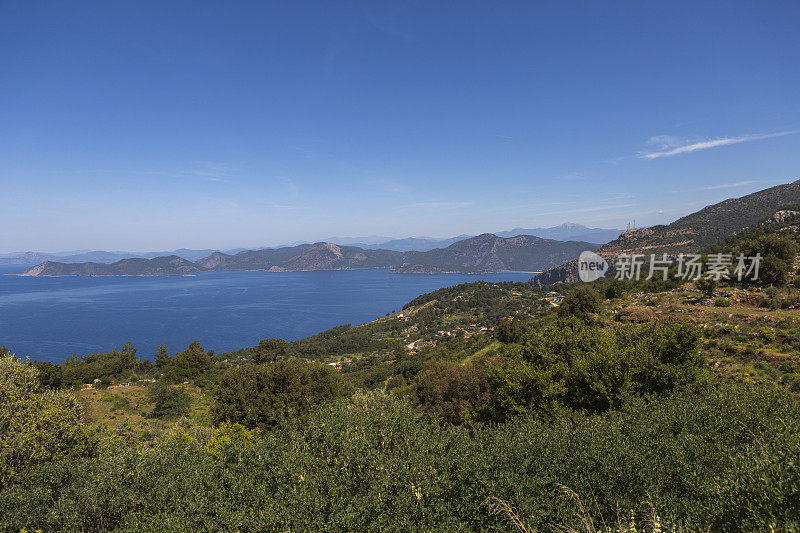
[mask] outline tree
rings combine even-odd
[[[754,240],[749,240],[743,243],[742,248],[746,256],[752,257],[758,253],[763,258],[760,265],[757,284],[779,286],[786,284],[791,273],[795,257],[798,252],[798,243],[773,233],[767,235],[763,235]]]
[[[105,353],[94,353],[81,357],[75,354],[67,358],[61,366],[63,384],[75,386],[85,383],[90,383],[95,379],[123,379],[136,371],[142,370],[143,361],[136,356],[137,350],[129,341],[120,349],[115,349]]]
[[[211,358],[211,353],[204,350],[198,341],[193,341],[186,350],[181,351],[176,354],[167,365],[164,374],[164,379],[169,382],[178,382],[192,379],[196,382],[205,383],[209,378],[214,368],[213,362]]]
[[[317,363],[297,361],[280,361],[276,363],[264,365],[249,365],[227,370],[221,377],[214,391],[214,404],[212,408],[212,419],[215,424],[227,421],[241,424],[249,428],[260,427],[272,427],[292,416],[302,418],[314,404],[348,394],[350,389],[349,384],[330,366]]]
[[[788,281],[791,273],[792,263],[781,258],[773,253],[769,253],[762,259],[759,272],[759,281],[762,285],[771,286],[784,286]]]
[[[77,401],[71,394],[61,391],[43,390],[35,366],[24,364],[13,355],[1,355],[0,360],[0,485],[8,481],[23,467],[77,455],[87,455],[93,452],[97,444],[92,434],[82,425],[82,411]]]
[[[591,286],[583,285],[567,293],[557,310],[561,317],[574,316],[583,320],[588,320],[592,314],[601,313],[603,306],[600,296]]]
[[[502,319],[496,327],[496,332],[498,340],[502,343],[507,344],[519,342],[522,338],[523,328],[519,320],[513,320]]]
[[[169,366],[173,359],[170,355],[169,351],[165,344],[162,344],[157,347],[156,352],[154,356],[154,363],[155,367],[161,369],[165,368]]]
[[[613,279],[606,283],[603,290],[605,299],[610,300],[616,298],[620,298],[624,296],[626,291],[626,283],[621,280]],[[601,291],[603,286],[601,284]]]
[[[148,392],[149,399],[155,404],[153,410],[150,416],[154,418],[165,419],[172,419],[187,415],[191,406],[191,397],[187,391],[181,387],[170,386],[162,382],[156,382],[149,387]]]
[[[275,362],[286,357],[288,352],[288,343],[281,339],[272,338],[268,339],[262,339],[254,349],[253,362],[257,364],[261,364],[271,362]]]
[[[51,362],[35,361],[31,361],[28,363],[37,369],[39,381],[44,388],[55,389],[60,389],[63,385],[63,376],[61,366]]]

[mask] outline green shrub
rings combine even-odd
[[[731,305],[731,301],[727,298],[721,297],[719,297],[715,299],[714,303],[716,307],[730,307]]]
[[[449,423],[459,424],[476,419],[484,419],[491,400],[490,385],[483,365],[479,363],[469,363],[464,365],[441,363],[433,363],[424,371],[417,376],[415,387],[415,397],[419,404],[428,411],[435,412]]]
[[[609,331],[597,325],[587,324],[575,318],[571,318],[531,327],[520,345],[505,346],[502,359],[489,362],[487,368],[495,420],[502,420],[531,410],[554,413],[562,406],[598,412],[626,407],[633,396],[660,394],[695,383],[704,372],[704,360],[699,351],[699,330],[691,325],[671,319],[651,322],[637,327],[622,327],[615,331]]]

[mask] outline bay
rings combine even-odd
[[[395,274],[386,269],[296,272],[207,272],[192,276],[138,277],[60,277],[44,278],[1,275],[25,269],[18,266],[0,266],[0,343],[21,358],[60,362],[73,353],[81,355],[109,350],[130,341],[138,348],[140,357],[151,359],[157,346],[163,342],[174,353],[197,339],[205,347],[218,353],[254,345],[262,338],[282,338],[288,341],[299,339],[345,323],[360,324],[399,310],[407,302],[420,295],[442,287],[473,281],[528,281],[532,273],[454,274]]]

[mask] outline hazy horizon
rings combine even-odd
[[[394,240],[415,239],[444,240],[464,236],[474,236],[486,233],[499,233],[521,229],[550,229],[568,225],[577,224],[569,221],[554,226],[535,228],[524,228],[517,226],[507,229],[480,232],[472,235],[462,234],[437,237],[426,235],[407,235],[403,236],[375,235],[331,236],[319,238],[301,239],[288,242],[257,244],[249,246],[221,246],[217,247],[205,246],[194,248],[182,246],[161,250],[150,248],[136,250],[120,249],[79,248],[71,249],[47,250],[28,249],[24,250],[0,250],[0,256],[5,256],[32,252],[46,254],[74,254],[98,251],[114,253],[149,253],[161,251],[172,251],[184,249],[193,250],[216,250],[223,251],[241,248],[252,249],[290,246],[302,243],[348,241],[340,244],[346,244],[350,242],[357,242],[363,244],[379,244]],[[588,230],[598,230],[611,231],[624,230],[624,228],[604,228],[579,225]]]

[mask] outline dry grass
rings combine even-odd
[[[550,530],[557,533],[684,533],[682,528],[669,527],[665,525],[655,510],[654,506],[650,502],[650,515],[638,521],[633,511],[629,512],[627,524],[623,521],[618,512],[615,524],[596,523],[591,513],[577,493],[565,486],[558,484],[558,488],[575,504],[575,519],[578,526],[558,524],[551,524]],[[516,533],[532,533],[536,530],[526,523],[507,501],[491,496],[480,505],[486,506],[490,515],[498,517],[512,528]]]

